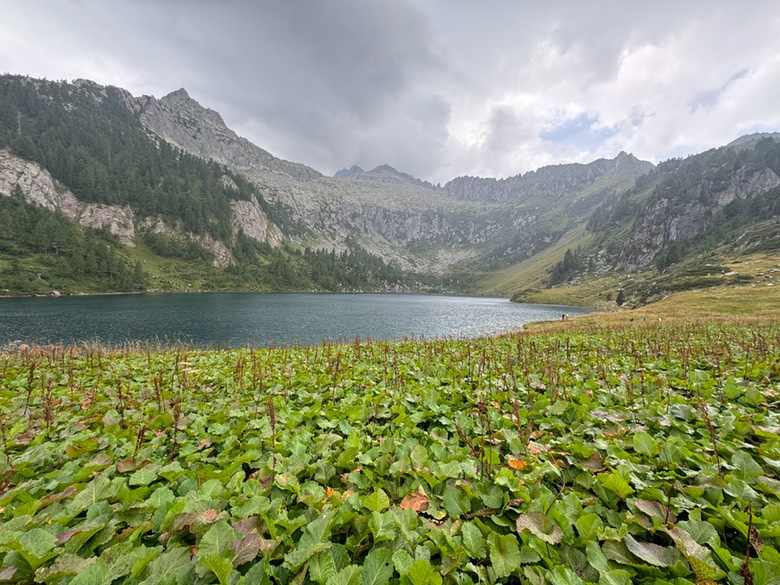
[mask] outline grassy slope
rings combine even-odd
[[[586,234],[584,225],[579,225],[571,230],[557,242],[548,248],[530,258],[512,266],[488,275],[479,284],[480,292],[497,295],[510,295],[520,290],[541,287],[550,267],[562,259],[567,249],[587,244],[592,236]]]
[[[594,313],[563,322],[544,322],[529,324],[527,328],[536,329],[564,330],[586,328],[594,326],[611,326],[662,320],[718,320],[724,318],[735,318],[751,320],[780,320],[780,257],[772,254],[757,254],[726,264],[732,270],[754,278],[749,284],[719,286],[703,289],[676,292],[657,302],[634,309],[616,307],[614,303],[600,302],[604,311]],[[537,302],[568,302],[587,299],[586,292],[592,293],[610,281],[610,277],[581,286],[542,291],[532,299]]]

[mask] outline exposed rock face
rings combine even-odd
[[[134,247],[137,233],[136,226],[136,217],[131,207],[123,206],[85,203],[77,199],[70,191],[59,185],[53,177],[36,163],[20,158],[7,149],[0,149],[0,195],[10,196],[16,186],[20,188],[27,201],[53,211],[58,210],[65,216],[85,227],[97,229],[105,229],[117,236],[124,246]],[[138,222],[138,228],[164,234],[169,237],[184,237],[196,241],[214,256],[213,265],[221,269],[235,263],[232,255],[225,245],[207,234],[203,236],[188,233],[183,234],[167,225],[159,218],[147,218]]]
[[[511,242],[505,253],[514,253],[524,246],[530,250],[544,229],[533,224],[545,210],[595,184],[602,186],[628,182],[653,166],[624,153],[613,160],[602,160],[586,165],[560,165],[504,180],[460,178],[441,188],[385,165],[366,171],[356,166],[339,172],[332,179],[304,166],[280,160],[235,134],[216,112],[202,107],[182,89],[159,100],[145,96],[134,100],[130,105],[148,130],[194,155],[219,162],[240,173],[256,185],[267,202],[283,204],[300,230],[284,236],[297,243],[317,248],[341,249],[348,237],[357,238],[366,249],[411,270],[442,272],[465,257],[472,258]],[[248,202],[233,202],[233,227],[241,229],[250,237],[276,245],[281,241],[282,233],[274,230],[258,205]],[[579,217],[593,205],[589,200],[583,209],[571,210],[572,217]],[[545,240],[545,246],[555,238],[551,236]]]
[[[86,204],[79,215],[74,218],[80,224],[85,227],[97,229],[106,228],[111,233],[117,236],[124,245],[132,247],[135,245],[134,212],[130,207],[124,206],[97,204]]]
[[[232,224],[234,231],[242,230],[247,236],[259,242],[266,242],[273,247],[277,247],[283,243],[284,236],[277,226],[270,222],[260,206],[256,198],[251,201],[244,201],[238,200],[230,202],[232,213]]]
[[[172,227],[159,217],[143,218],[139,223],[139,233],[144,231],[159,234],[171,239],[178,240],[185,239],[196,242],[213,255],[212,266],[222,269],[235,264],[235,260],[230,251],[223,243],[213,238],[210,234],[198,235],[178,229]]]
[[[240,137],[226,126],[221,116],[215,111],[204,108],[182,88],[160,99],[148,96],[137,98],[134,110],[138,111],[142,123],[150,130],[168,142],[177,146],[190,153],[239,169],[254,169],[260,171],[269,171],[293,177],[299,180],[307,180],[323,176],[318,172],[304,165],[279,159],[245,139]]]
[[[622,151],[615,159],[600,159],[588,164],[567,164],[543,167],[537,170],[504,179],[485,178],[465,176],[456,178],[448,182],[444,187],[447,192],[459,198],[474,200],[491,200],[501,202],[539,197],[559,197],[584,188],[602,179],[614,182],[633,179],[653,169],[653,164],[646,161],[642,161]]]
[[[748,199],[780,186],[780,177],[768,168],[755,169],[742,166],[731,172],[727,181],[705,180],[690,187],[682,193],[674,193],[654,199],[645,207],[625,242],[616,266],[620,270],[635,271],[648,266],[666,245],[691,239],[705,232],[711,227],[715,215],[735,199]]]
[[[59,210],[67,217],[86,227],[99,229],[105,228],[118,237],[123,244],[134,247],[135,232],[133,211],[127,206],[106,205],[87,203],[78,200],[70,191],[59,185],[51,175],[36,163],[20,158],[7,149],[0,149],[0,195],[10,195],[16,186],[20,188],[27,201],[51,210]]]

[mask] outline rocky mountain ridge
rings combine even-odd
[[[356,165],[328,177],[304,165],[279,159],[230,130],[218,113],[202,106],[182,88],[159,99],[148,96],[135,97],[125,90],[82,80],[69,83],[0,76],[0,136],[7,145],[0,153],[0,193],[7,195],[20,188],[27,200],[61,213],[85,226],[106,229],[131,247],[144,232],[196,243],[207,251],[215,268],[236,267],[239,257],[249,257],[243,237],[269,250],[286,248],[334,251],[363,250],[416,275],[463,281],[459,275],[477,275],[523,262],[588,224],[593,250],[584,250],[596,272],[645,270],[673,244],[698,238],[710,232],[735,201],[750,201],[780,185],[780,165],[774,163],[776,135],[751,135],[736,140],[728,147],[655,166],[626,153],[585,164],[554,165],[503,179],[462,176],[436,186],[383,164],[367,172]],[[67,116],[85,117],[109,137],[81,137],[90,144],[78,160],[73,150],[44,151],[21,131]],[[109,191],[115,183],[131,194],[141,191],[146,199],[126,202]],[[131,169],[117,160],[132,155],[148,167]],[[128,144],[134,123],[146,144]],[[159,197],[172,198],[162,213],[154,211]],[[71,177],[65,182],[55,179],[44,163],[51,159],[58,177]],[[186,153],[207,165],[196,172]],[[150,151],[166,158],[163,166],[148,158]],[[175,175],[179,170],[196,174],[186,180]],[[205,183],[192,182],[194,176],[204,176]],[[38,163],[25,158],[36,151]],[[112,133],[119,126],[128,135]]]
[[[227,127],[219,113],[203,107],[182,88],[159,99],[149,96],[143,96],[129,100],[128,105],[139,117],[143,125],[159,137],[189,153],[249,172],[270,172],[288,176],[300,181],[306,181],[322,177],[321,173],[302,164],[282,160],[238,135]]]
[[[630,181],[637,177],[650,171],[655,166],[647,161],[642,161],[631,155],[621,151],[615,159],[601,159],[585,164],[576,163],[548,166],[504,179],[484,178],[467,176],[457,177],[444,185],[445,190],[456,197],[471,200],[489,200],[501,202],[551,196],[560,197],[570,192],[582,189],[600,180],[611,182]]]
[[[341,249],[348,237],[356,238],[365,249],[414,272],[443,273],[468,260],[475,260],[485,254],[512,254],[524,247],[530,251],[550,243],[557,235],[541,234],[545,227],[532,225],[557,203],[564,205],[595,186],[607,190],[614,185],[625,185],[653,166],[623,152],[611,161],[603,159],[587,165],[563,165],[547,167],[508,179],[458,178],[440,188],[384,164],[368,172],[356,166],[338,172],[335,177],[326,177],[312,169],[277,159],[235,134],[216,113],[201,106],[180,89],[159,100],[147,97],[137,98],[132,106],[149,131],[199,157],[214,160],[242,174],[256,185],[267,202],[282,204],[302,230],[291,237],[299,245]],[[584,206],[589,210],[597,199]],[[566,228],[557,226],[558,233]]]

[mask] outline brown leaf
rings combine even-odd
[[[758,531],[751,523],[749,533],[750,544],[757,555],[761,554],[763,547],[763,542]]]
[[[22,433],[18,434],[15,438],[16,443],[21,445],[25,445],[29,444],[32,439],[36,434],[36,430],[31,427]]]
[[[263,539],[257,533],[253,532],[240,539],[236,539],[230,544],[230,548],[235,551],[235,555],[232,561],[234,568],[253,560],[257,557],[263,543]]]
[[[666,505],[655,501],[638,499],[633,502],[639,510],[648,516],[657,518],[663,521],[667,521],[671,523],[676,523],[677,520],[675,516]]]
[[[198,519],[204,522],[209,523],[214,523],[225,515],[225,513],[216,510],[212,508],[201,512]]]
[[[0,581],[11,581],[16,573],[17,569],[16,567],[7,567],[0,570]]]
[[[521,471],[525,470],[528,466],[529,462],[521,459],[509,456],[507,459],[508,466],[513,469]]]
[[[205,448],[211,445],[211,439],[207,438],[204,438],[199,444],[195,450],[200,451]]]
[[[194,523],[197,518],[197,513],[182,513],[174,516],[171,526],[171,532],[179,532],[185,529],[189,529],[192,524]]]
[[[529,442],[528,447],[528,451],[531,455],[535,456],[538,455],[543,452],[543,450],[538,444],[533,442]]]
[[[422,489],[422,487],[420,487],[417,492],[407,495],[402,501],[400,505],[400,509],[411,509],[417,512],[421,512],[427,510],[429,506],[429,498]]]
[[[72,537],[83,531],[76,529],[74,530],[68,530],[59,532],[56,536],[55,546],[60,546],[68,542]]]
[[[73,496],[77,493],[77,489],[75,485],[70,485],[64,490],[58,493],[47,496],[41,499],[40,504],[40,508],[43,508],[51,504]]]
[[[127,473],[135,471],[146,465],[150,463],[149,461],[141,460],[137,460],[130,458],[128,459],[124,459],[117,462],[116,467],[117,472],[122,473]]]
[[[111,457],[107,454],[103,452],[100,452],[91,459],[86,465],[86,467],[106,467],[110,465],[113,461]]]
[[[605,469],[603,465],[603,457],[599,452],[595,452],[582,463],[583,467],[595,473],[599,473]]]
[[[243,536],[245,536],[251,532],[259,531],[259,528],[261,524],[261,519],[257,516],[252,516],[245,518],[238,521],[233,524],[233,529],[235,530]]]

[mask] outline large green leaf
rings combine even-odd
[[[363,564],[361,575],[362,585],[387,585],[392,577],[394,570],[392,564],[390,551],[379,547],[368,554]]]
[[[734,453],[731,459],[731,464],[733,467],[733,474],[739,479],[747,481],[752,480],[764,474],[763,470],[760,465],[758,465],[749,453],[739,450]]]
[[[591,542],[597,538],[603,527],[603,521],[599,515],[594,513],[590,513],[581,515],[575,522],[575,526],[581,538],[585,541],[591,541]]]
[[[658,455],[659,451],[658,446],[654,438],[648,433],[643,431],[639,431],[634,435],[632,440],[634,448],[637,452],[646,456],[651,457]]]
[[[598,480],[603,486],[605,488],[615,493],[622,499],[624,499],[631,494],[635,491],[629,484],[620,474],[615,471],[608,473],[602,473],[597,475]]]
[[[492,531],[488,538],[489,557],[493,568],[499,578],[507,577],[516,569],[520,567],[521,563],[521,556],[517,540],[512,534],[503,535]]]
[[[17,549],[27,561],[34,570],[50,557],[49,554],[56,545],[56,537],[46,530],[39,528],[35,528],[25,533],[19,538]]]
[[[230,560],[217,554],[208,554],[200,557],[199,562],[200,563],[207,568],[215,575],[216,575],[221,585],[228,585],[230,582],[230,575],[233,569],[233,566]]]
[[[212,525],[202,538],[199,544],[199,553],[204,555],[213,554],[219,556],[230,556],[232,559],[233,553],[229,548],[235,537],[235,532],[231,526],[224,520],[220,520]]]
[[[390,503],[389,498],[383,489],[379,489],[363,499],[363,505],[371,511],[378,512],[382,512],[388,508]]]
[[[355,565],[349,565],[338,572],[328,579],[326,585],[361,585],[361,575],[362,567]]]
[[[98,559],[97,561],[87,566],[83,571],[79,573],[70,581],[70,585],[107,585],[111,582],[110,575],[110,567],[105,561]]]
[[[110,479],[104,475],[99,475],[84,487],[74,498],[69,507],[69,512],[74,515],[88,508],[94,504],[107,499],[113,496],[115,492],[112,486]]]
[[[41,583],[56,583],[62,581],[63,578],[74,576],[84,571],[86,567],[95,562],[96,558],[85,559],[73,554],[64,553],[57,557],[56,561],[51,566],[44,568],[39,568],[35,574],[35,581]]]
[[[412,585],[441,585],[442,581],[441,575],[435,571],[428,560],[421,559],[414,562],[406,573],[405,578]]]
[[[445,488],[443,495],[443,506],[449,515],[455,517],[468,513],[471,509],[471,505],[468,496],[459,489],[457,487],[448,485]]]
[[[464,546],[466,550],[473,559],[478,560],[485,558],[487,551],[485,545],[485,540],[479,528],[472,522],[465,522],[461,528],[461,534]]]

